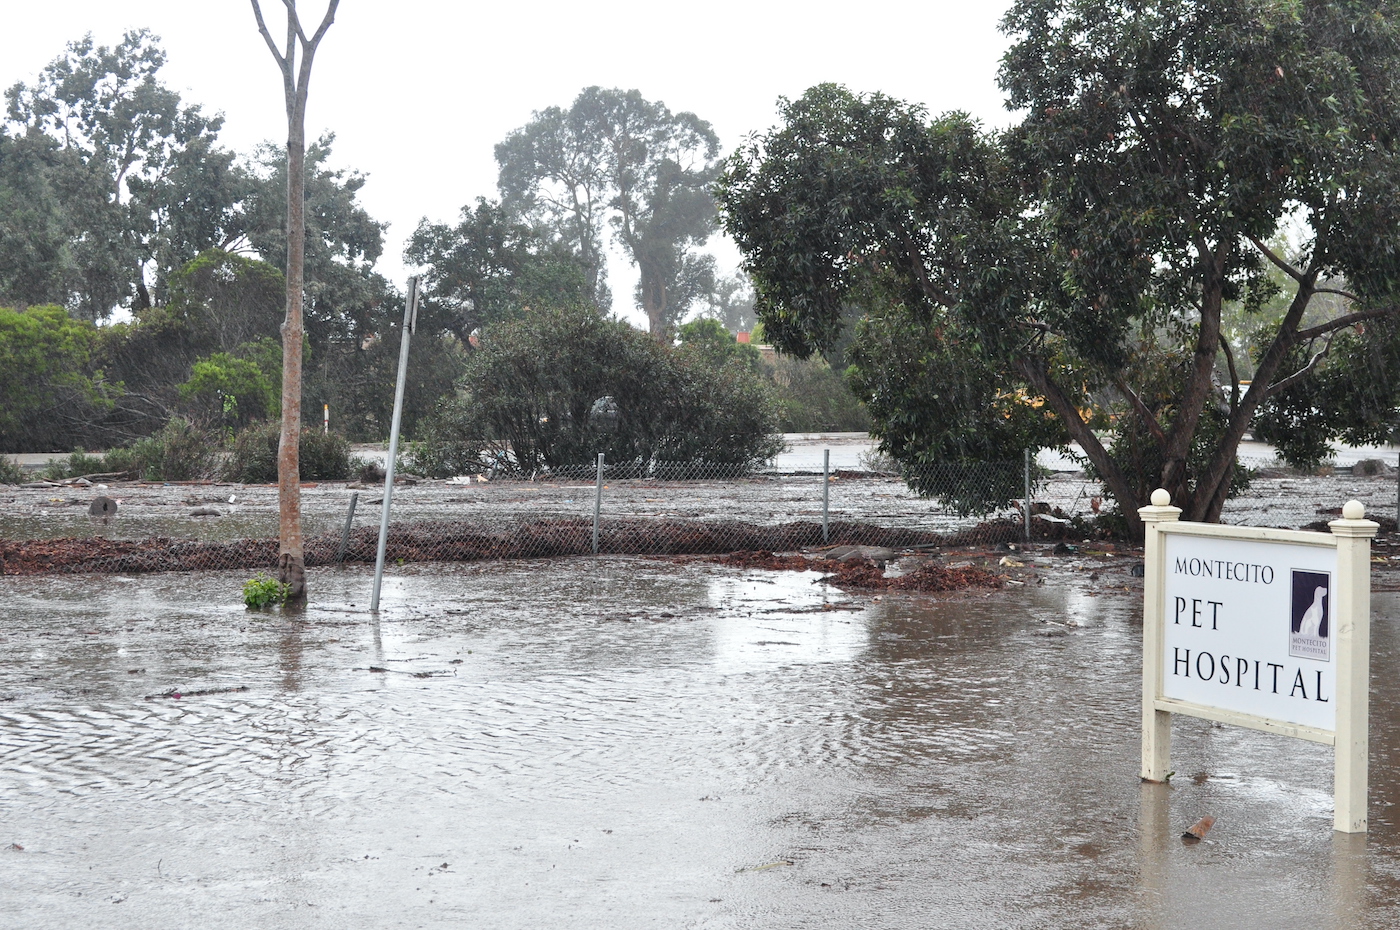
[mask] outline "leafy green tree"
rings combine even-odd
[[[99,333],[91,323],[71,318],[61,306],[39,306],[20,311],[0,307],[0,394],[5,400],[0,406],[0,452],[22,452],[42,449],[71,448],[85,441],[86,424],[110,409],[113,395],[120,392],[120,385],[110,384],[92,364]]]
[[[79,274],[69,241],[69,223],[54,175],[62,156],[56,143],[40,131],[11,132],[0,124],[0,303],[23,307],[62,300]]]
[[[15,210],[39,219],[38,236],[28,236],[46,300],[61,303],[90,321],[105,318],[117,306],[143,309],[153,304],[152,285],[162,286],[167,275],[204,249],[229,244],[236,236],[243,179],[231,153],[216,144],[222,118],[205,116],[197,106],[187,106],[157,78],[166,56],[149,30],[134,30],[113,47],[95,45],[90,36],[69,44],[65,54],[46,67],[32,85],[17,84],[6,92],[9,122],[16,129],[9,147],[29,177],[19,184],[0,166],[0,217]]]
[[[282,272],[263,262],[217,250],[206,250],[169,277],[167,303],[136,312],[133,320],[101,327],[97,361],[111,380],[121,382],[125,389],[105,417],[93,424],[93,437],[88,443],[126,444],[159,428],[183,407],[179,387],[191,378],[194,363],[215,353],[229,353],[240,357],[265,359],[266,345],[277,337],[285,285]],[[281,361],[266,370],[276,375]]]
[[[604,222],[611,224],[616,240],[639,270],[636,304],[646,313],[653,337],[664,341],[686,313],[714,288],[714,260],[693,250],[706,242],[715,226],[715,205],[709,188],[717,173],[718,138],[710,124],[691,113],[674,114],[660,102],[646,101],[637,90],[606,89],[594,86],[583,90],[567,111],[555,106],[536,113],[529,124],[511,133],[495,150],[500,169],[499,184],[506,207],[536,218],[577,251],[600,307],[606,308],[603,237]]]
[[[382,254],[386,224],[375,220],[357,199],[367,180],[362,173],[331,167],[334,134],[325,133],[306,147],[303,190],[305,237],[303,260],[305,325],[308,338],[317,350],[332,342],[361,340],[377,332],[375,315],[383,310],[403,309],[400,296],[373,267]],[[255,152],[253,178],[245,208],[247,242],[264,261],[283,268],[288,260],[286,194],[288,181],[286,151],[266,144]]]
[[[498,204],[479,197],[475,207],[463,207],[457,226],[420,222],[406,247],[405,260],[426,269],[424,284],[426,296],[423,312],[456,335],[464,345],[477,329],[532,308],[583,303],[592,297],[588,280],[589,270],[566,244],[521,221]]]
[[[1010,107],[1024,116],[1005,133],[986,133],[959,113],[930,120],[916,107],[825,85],[782,107],[785,125],[745,145],[730,161],[720,190],[726,226],[744,250],[769,338],[800,355],[829,346],[841,332],[843,304],[873,297],[880,307],[902,306],[933,354],[970,363],[955,370],[936,364],[933,377],[982,382],[990,374],[1014,406],[1051,410],[1122,507],[1131,526],[1153,485],[1167,488],[1190,520],[1216,521],[1235,481],[1237,444],[1255,417],[1300,391],[1323,403],[1324,370],[1374,401],[1309,423],[1312,438],[1390,419],[1398,379],[1354,380],[1345,366],[1366,348],[1380,365],[1389,355],[1400,261],[1390,242],[1400,211],[1400,160],[1389,153],[1400,126],[1398,13],[1376,5],[1186,0],[1103,4],[1080,0],[1017,0],[1003,23],[1013,42],[1000,74]],[[1217,388],[1222,308],[1230,299],[1258,307],[1268,298],[1268,266],[1284,272],[1290,296],[1287,311],[1260,345],[1251,386],[1238,397]],[[985,392],[957,390],[905,455],[960,447],[964,433],[986,431],[966,405],[985,401]],[[1301,325],[1309,305],[1344,277],[1349,312],[1315,326]],[[886,407],[867,395],[881,440],[889,447],[907,403]],[[1297,260],[1290,261],[1266,245],[1288,222],[1305,230]],[[924,397],[940,387],[929,380],[912,385]]]
[[[688,351],[706,358],[716,365],[735,363],[753,372],[761,371],[762,359],[759,350],[750,344],[738,343],[733,335],[717,320],[710,318],[701,318],[681,325],[679,332],[679,344]]]
[[[180,397],[192,405],[203,422],[236,428],[277,413],[278,394],[273,381],[255,361],[220,352],[194,362],[191,378],[179,387]]]

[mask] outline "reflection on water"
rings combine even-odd
[[[240,610],[238,575],[0,580],[6,611],[0,642],[0,796],[3,851],[0,909],[17,926],[88,926],[105,907],[127,924],[232,927],[542,926],[1235,927],[1396,926],[1395,675],[1376,675],[1371,836],[1332,836],[1330,749],[1186,719],[1175,723],[1171,787],[1138,784],[1138,626],[1132,598],[1056,587],[953,599],[852,596],[798,575],[617,558],[487,565],[408,567],[387,580],[381,614],[368,613],[368,571],[313,571],[313,605],[300,621]],[[1394,669],[1393,599],[1377,596],[1376,669]],[[1186,847],[1179,833],[1205,813],[1218,819],[1205,842]],[[158,696],[172,689],[218,692],[176,700]]]

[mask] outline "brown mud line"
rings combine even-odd
[[[990,521],[954,535],[857,523],[832,522],[825,541],[821,524],[807,521],[764,526],[736,521],[675,521],[621,519],[605,521],[600,525],[598,553],[608,555],[709,555],[766,550],[797,550],[835,544],[851,544],[894,548],[985,544],[1016,537],[1016,521]],[[114,540],[96,536],[24,541],[0,540],[0,574],[31,575],[70,573],[136,573],[276,568],[279,544],[272,538],[212,542],[156,537],[140,540]],[[593,553],[591,520],[539,520],[504,528],[465,522],[418,522],[390,526],[385,557],[392,562],[476,561],[584,555]],[[307,538],[304,548],[307,566],[334,565],[341,545],[339,531]],[[365,527],[351,533],[344,555],[344,562],[374,563],[378,528]],[[880,587],[899,587],[892,578]],[[921,584],[942,584],[931,577]],[[946,590],[932,586],[918,590]]]
[[[921,592],[945,592],[976,588],[999,589],[1005,587],[1004,579],[990,572],[971,566],[948,568],[933,564],[925,564],[913,572],[897,577],[886,577],[883,570],[870,560],[818,561],[799,555],[781,555],[766,551],[743,551],[715,557],[707,561],[743,568],[760,568],[774,570],[812,570],[826,573],[826,582],[843,589],[858,590],[891,590]]]

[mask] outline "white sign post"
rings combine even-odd
[[[1171,714],[1184,714],[1333,745],[1335,753],[1335,829],[1349,834],[1367,831],[1370,540],[1379,529],[1356,500],[1348,502],[1327,533],[1178,522],[1181,509],[1170,506],[1169,493],[1160,489],[1152,494],[1152,505],[1138,510],[1145,525],[1142,780],[1161,783],[1169,773]]]

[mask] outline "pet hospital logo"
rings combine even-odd
[[[1294,569],[1292,574],[1291,620],[1289,643],[1289,656],[1329,662],[1332,629],[1330,619],[1331,594],[1330,589],[1331,574]]]

